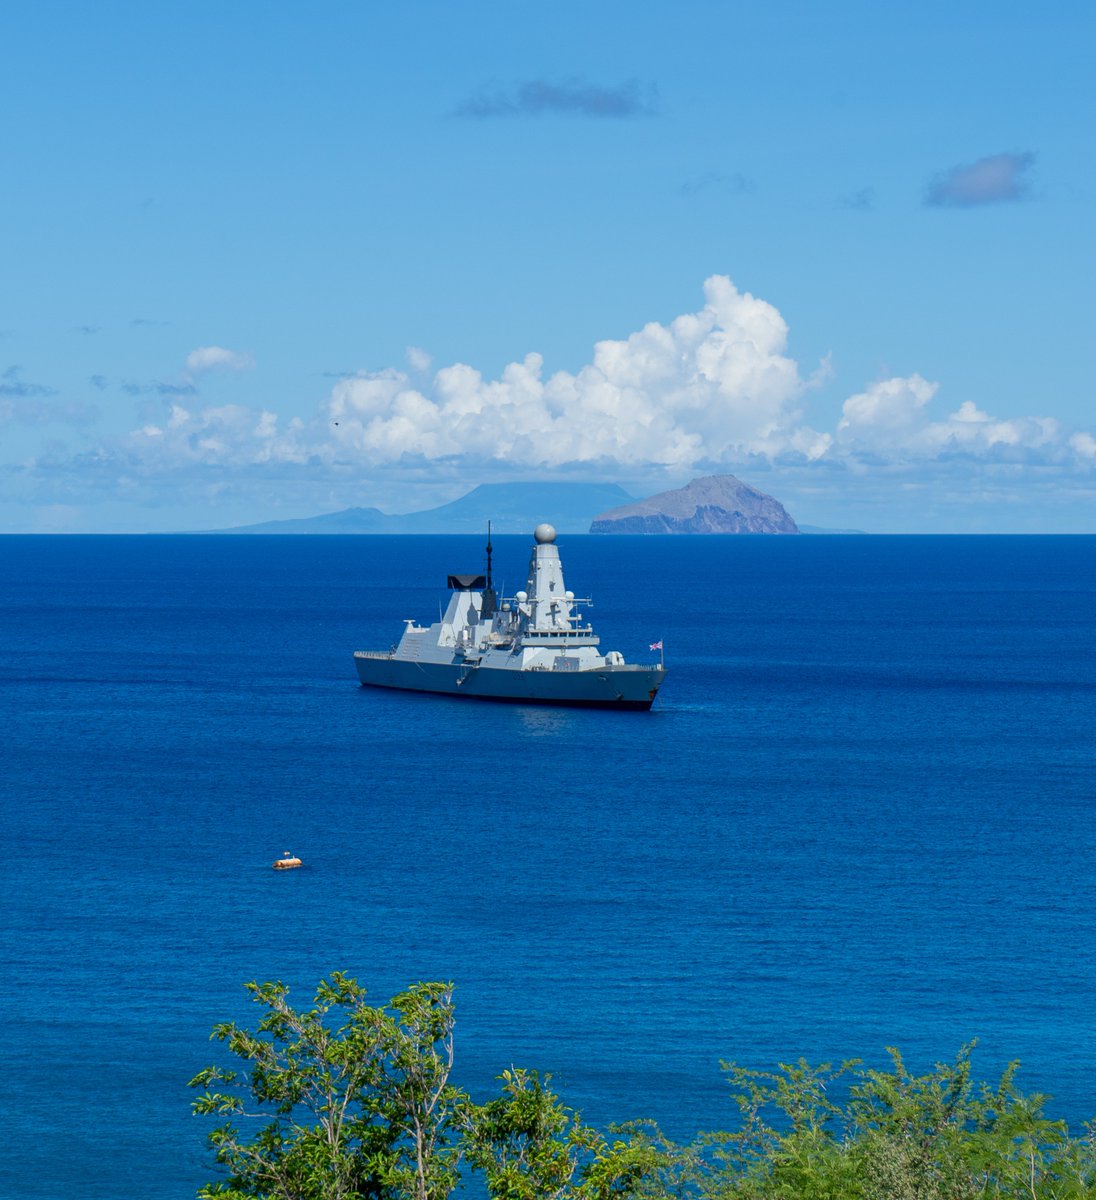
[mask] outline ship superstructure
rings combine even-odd
[[[452,593],[446,610],[438,622],[425,627],[408,618],[399,643],[387,651],[356,651],[355,662],[362,685],[454,694],[501,701],[639,709],[649,709],[665,676],[664,664],[629,665],[617,650],[602,654],[599,639],[578,606],[591,604],[589,598],[579,599],[566,588],[554,529],[549,523],[536,526],[525,588],[499,600],[492,582],[492,545],[488,535],[486,575],[450,575],[447,582]]]

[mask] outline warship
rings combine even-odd
[[[358,650],[353,654],[361,685],[464,696],[493,701],[640,710],[649,710],[666,675],[661,639],[650,648],[660,650],[660,662],[648,665],[628,664],[617,650],[601,654],[598,637],[577,607],[593,601],[577,598],[565,586],[554,526],[544,523],[536,527],[525,589],[500,600],[493,587],[491,535],[488,530],[486,575],[450,574],[447,583],[452,593],[446,611],[437,623],[424,627],[407,618],[398,644],[385,651]]]

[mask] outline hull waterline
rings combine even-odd
[[[406,663],[378,653],[356,652],[355,661],[360,683],[365,686],[466,697],[494,702],[622,709],[640,711],[650,710],[665,675],[663,668],[626,666],[585,672],[526,671],[485,667],[468,669],[462,664]]]

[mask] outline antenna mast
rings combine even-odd
[[[487,562],[486,581],[488,590],[493,590],[492,573],[492,555],[493,551],[491,539],[491,522],[489,519],[488,524],[488,538],[486,548]]]
[[[482,616],[486,618],[494,614],[496,607],[496,595],[493,587],[492,566],[492,558],[493,550],[491,536],[491,521],[488,520],[488,538],[486,548],[487,561],[486,576],[486,586],[483,592]]]

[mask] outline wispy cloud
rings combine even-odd
[[[632,79],[615,86],[600,86],[576,77],[557,83],[541,79],[525,81],[507,90],[482,90],[461,102],[455,111],[458,116],[480,119],[499,117],[558,115],[617,119],[653,116],[657,113],[658,97],[656,85]]]
[[[218,346],[206,346],[197,348],[189,353],[185,361],[185,369],[181,371],[176,381],[162,380],[147,382],[124,381],[120,385],[121,390],[131,396],[158,396],[170,399],[196,396],[200,393],[196,382],[203,376],[218,371],[238,372],[251,369],[256,365],[254,356],[249,353],[235,351]],[[95,387],[104,388],[107,382],[103,376],[93,376],[91,381]]]
[[[106,389],[109,384],[108,378],[100,374],[96,374],[89,377],[89,383],[97,389],[101,391]]]
[[[969,164],[960,165],[937,174],[928,186],[925,201],[928,206],[968,207],[1022,200],[1028,197],[1031,191],[1030,172],[1036,157],[1032,151],[1016,153],[1003,153],[986,157]]]
[[[124,393],[131,396],[158,396],[170,399],[196,396],[200,393],[196,382],[208,373],[221,371],[236,372],[252,369],[256,364],[254,356],[248,353],[234,351],[218,346],[197,347],[188,355],[185,361],[185,368],[177,377],[177,381],[159,380],[148,382],[124,381],[119,386]],[[101,390],[107,386],[107,380],[101,375],[91,376],[90,382]]]
[[[89,336],[99,333],[101,328],[102,327],[84,324],[85,325],[79,325],[74,327],[73,331],[88,336]]]
[[[48,386],[20,379],[22,369],[17,364],[9,367],[0,375],[0,396],[21,399],[52,396],[56,394],[56,389]]]
[[[131,326],[137,328],[163,328],[168,326],[170,322],[162,320],[157,320],[138,317],[131,320]]]
[[[166,397],[187,396],[197,395],[198,391],[197,387],[191,383],[174,383],[158,381],[153,383],[141,384],[127,381],[120,385],[122,391],[131,396],[152,395],[158,395]]]
[[[863,187],[852,193],[841,197],[840,202],[843,207],[856,211],[865,212],[873,210],[876,204],[876,195],[873,187]]]
[[[195,349],[186,358],[186,369],[194,376],[217,370],[226,370],[236,372],[253,368],[257,365],[254,357],[251,353],[233,351],[219,346],[208,346]]]
[[[59,394],[56,388],[22,379],[19,366],[10,366],[0,376],[0,423],[16,423],[28,425],[42,425],[57,422],[82,425],[94,421],[99,414],[95,406],[78,402],[68,402],[53,400]]]
[[[756,184],[743,174],[735,173],[729,175],[716,172],[708,172],[683,183],[678,190],[685,196],[692,196],[709,189],[717,189],[735,193],[746,193],[756,190]]]

